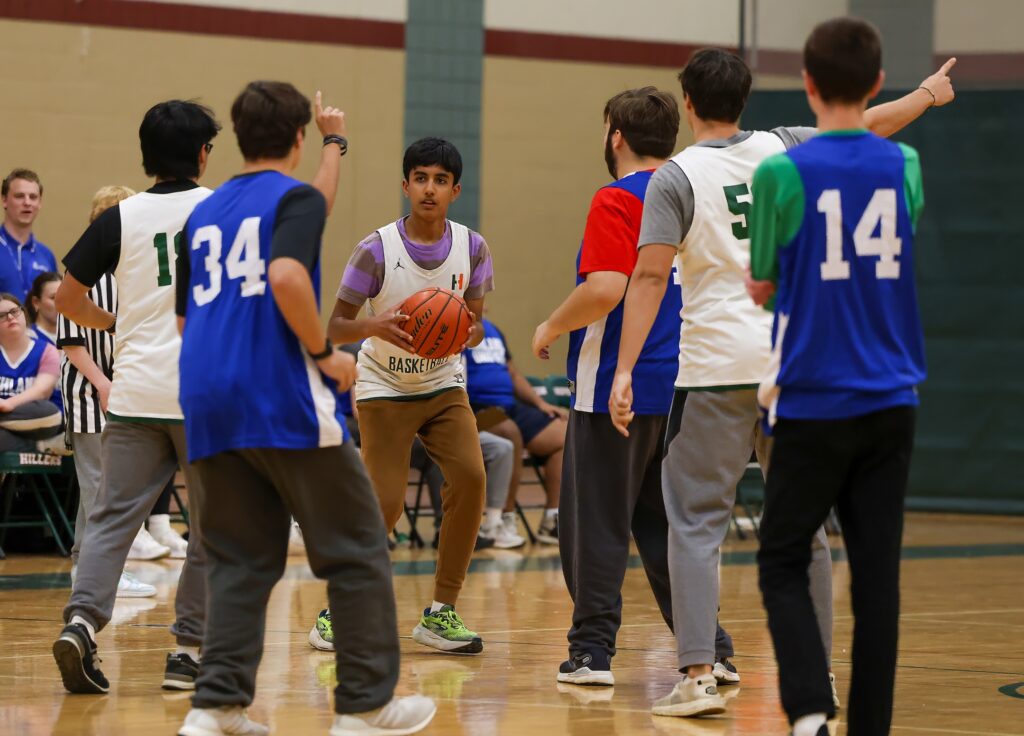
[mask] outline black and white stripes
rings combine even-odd
[[[97,433],[102,431],[105,421],[96,389],[68,358],[66,351],[62,357],[60,385],[64,400],[67,428],[70,433]],[[108,379],[112,378],[114,343],[114,336],[99,330],[83,328],[62,315],[58,321],[58,332],[57,347],[64,349],[70,346],[83,346],[100,370]],[[111,274],[106,273],[89,292],[89,297],[98,307],[117,314],[117,285]]]

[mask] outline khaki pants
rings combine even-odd
[[[422,399],[406,400],[375,399],[358,402],[363,460],[379,498],[387,530],[392,531],[403,513],[413,438],[418,435],[428,453],[440,468],[446,480],[442,489],[443,519],[440,532],[434,599],[454,606],[464,580],[474,548],[484,506],[485,492],[485,472],[475,419],[464,390],[452,389]]]

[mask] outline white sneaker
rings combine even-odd
[[[170,524],[170,517],[166,514],[150,516],[148,520],[148,531],[156,542],[170,549],[170,558],[175,559],[185,559],[187,550],[187,542]]]
[[[399,736],[419,732],[429,724],[436,712],[436,705],[432,699],[418,695],[402,697],[395,697],[385,706],[376,710],[358,714],[345,714],[336,716],[334,723],[328,736]]]
[[[305,555],[306,551],[302,532],[297,522],[293,520],[291,526],[289,537],[288,552],[288,556],[297,555]]]
[[[178,732],[178,736],[268,736],[270,732],[269,728],[248,719],[245,709],[240,706],[225,706],[217,708],[192,708],[187,715],[185,720]]]
[[[695,679],[685,676],[676,685],[671,693],[655,702],[652,708],[653,715],[684,717],[690,717],[717,714],[725,711],[725,701],[718,693],[715,677],[711,674],[705,674]]]
[[[502,527],[506,534],[519,536],[518,520],[515,512],[503,512],[501,518]]]
[[[149,584],[140,581],[127,571],[123,571],[119,580],[116,597],[121,598],[144,598],[156,596],[157,591],[155,587]]]
[[[162,558],[168,556],[171,550],[154,539],[144,527],[141,527],[128,553],[127,559],[132,560],[153,560]]]
[[[715,677],[717,684],[722,685],[732,685],[739,684],[741,680],[740,676],[735,666],[730,662],[728,658],[724,658],[715,662],[712,673]]]
[[[557,512],[550,516],[545,512],[536,534],[538,541],[547,545],[558,545],[558,516]]]
[[[479,531],[480,536],[494,541],[494,547],[498,549],[511,549],[524,546],[526,540],[521,536],[515,533],[510,533],[502,522],[498,521],[497,523],[491,524],[484,522]]]
[[[829,672],[829,679],[831,690],[832,698],[834,706],[837,710],[840,709],[841,705],[836,686],[836,682],[834,673]]]

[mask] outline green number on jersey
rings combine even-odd
[[[168,286],[172,284],[172,280],[167,242],[167,234],[163,233],[159,233],[154,236],[154,246],[157,250],[158,264],[158,287]],[[173,241],[175,256],[177,256],[180,247],[181,233],[180,231],[173,236]]]
[[[741,222],[732,222],[732,232],[738,240],[749,239],[748,218],[752,204],[749,187],[746,183],[723,187],[729,211],[733,214],[742,218]],[[740,201],[739,197],[747,197],[746,201]]]

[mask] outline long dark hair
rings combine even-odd
[[[33,303],[33,299],[41,299],[43,290],[46,284],[54,281],[59,282],[62,280],[59,274],[51,271],[47,271],[36,277],[33,282],[32,287],[26,299],[25,308],[29,323],[35,323],[37,319],[38,314]],[[12,295],[7,294],[5,295],[0,295],[0,298],[7,298]],[[16,302],[21,305],[20,301]]]

